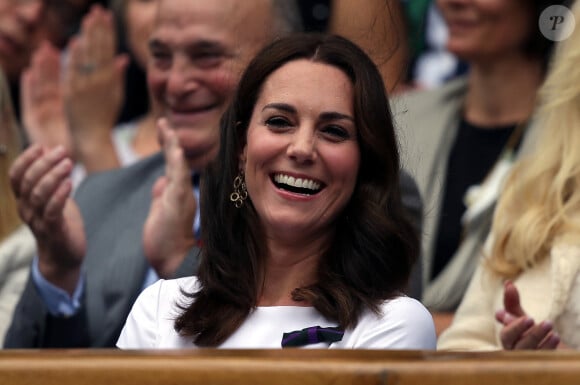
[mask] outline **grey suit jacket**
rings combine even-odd
[[[130,167],[95,175],[86,179],[80,187],[75,197],[83,216],[88,245],[83,267],[86,283],[82,309],[77,315],[67,318],[50,316],[30,276],[18,305],[5,342],[6,348],[61,347],[114,347],[118,337],[133,303],[140,292],[148,266],[142,248],[142,231],[150,206],[152,185],[164,171],[164,159],[161,153],[141,161]],[[416,226],[421,227],[422,203],[416,184],[408,174],[404,173],[400,177],[404,204]],[[196,272],[199,250],[195,247],[188,255],[176,273],[176,277],[192,275]],[[420,265],[418,265],[410,282],[410,294],[417,297],[420,292]]]
[[[134,301],[140,292],[148,266],[142,247],[142,229],[150,207],[152,185],[164,171],[164,156],[158,153],[129,167],[94,175],[86,179],[79,188],[75,196],[84,220],[87,243],[87,250],[83,266],[85,278],[85,293],[80,314],[69,318],[54,317],[49,314],[30,277],[16,310],[11,326],[6,336],[5,347],[21,348],[44,347],[113,347]],[[175,276],[195,275],[199,250],[195,248],[191,250]]]
[[[458,305],[477,265],[481,250],[490,229],[495,205],[495,200],[485,207],[464,229],[462,242],[450,261],[441,273],[433,280],[429,280],[434,254],[434,250],[444,190],[448,159],[459,127],[465,95],[467,90],[467,78],[458,78],[441,87],[430,91],[412,92],[393,100],[392,106],[398,131],[403,167],[409,171],[417,183],[424,203],[424,211],[422,241],[423,289],[422,301],[429,308],[436,311],[453,311]],[[517,156],[526,153],[533,144],[536,130],[533,125],[527,128]]]

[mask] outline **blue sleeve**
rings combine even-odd
[[[32,266],[32,279],[43,301],[46,305],[50,314],[54,316],[62,316],[69,317],[76,314],[79,310],[81,306],[80,300],[84,292],[84,276],[82,273],[81,275],[72,297],[65,291],[48,282],[42,275],[38,267],[38,256],[36,256],[33,261]]]

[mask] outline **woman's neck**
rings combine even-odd
[[[531,115],[535,107],[537,91],[543,80],[543,73],[542,66],[539,60],[531,60],[520,55],[510,57],[484,64],[476,63],[471,66],[469,77],[469,85],[464,108],[464,118],[470,123],[484,127],[495,127],[518,123],[527,120]]]
[[[258,305],[263,306],[291,305],[306,306],[312,305],[304,302],[298,302],[293,300],[291,294],[295,288],[302,287],[313,284],[316,280],[318,265],[324,249],[324,242],[319,241],[309,242],[294,242],[286,243],[269,240],[268,245],[269,254],[266,261],[266,265],[264,283],[259,299]]]

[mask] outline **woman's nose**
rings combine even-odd
[[[315,136],[312,129],[303,128],[301,127],[293,134],[287,150],[287,155],[291,158],[300,163],[311,162],[316,159],[316,143]]]

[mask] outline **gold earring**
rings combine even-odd
[[[247,198],[248,194],[246,187],[243,171],[240,170],[239,174],[235,178],[233,182],[233,186],[234,190],[230,195],[230,199],[234,204],[236,208],[240,208],[244,203]]]

